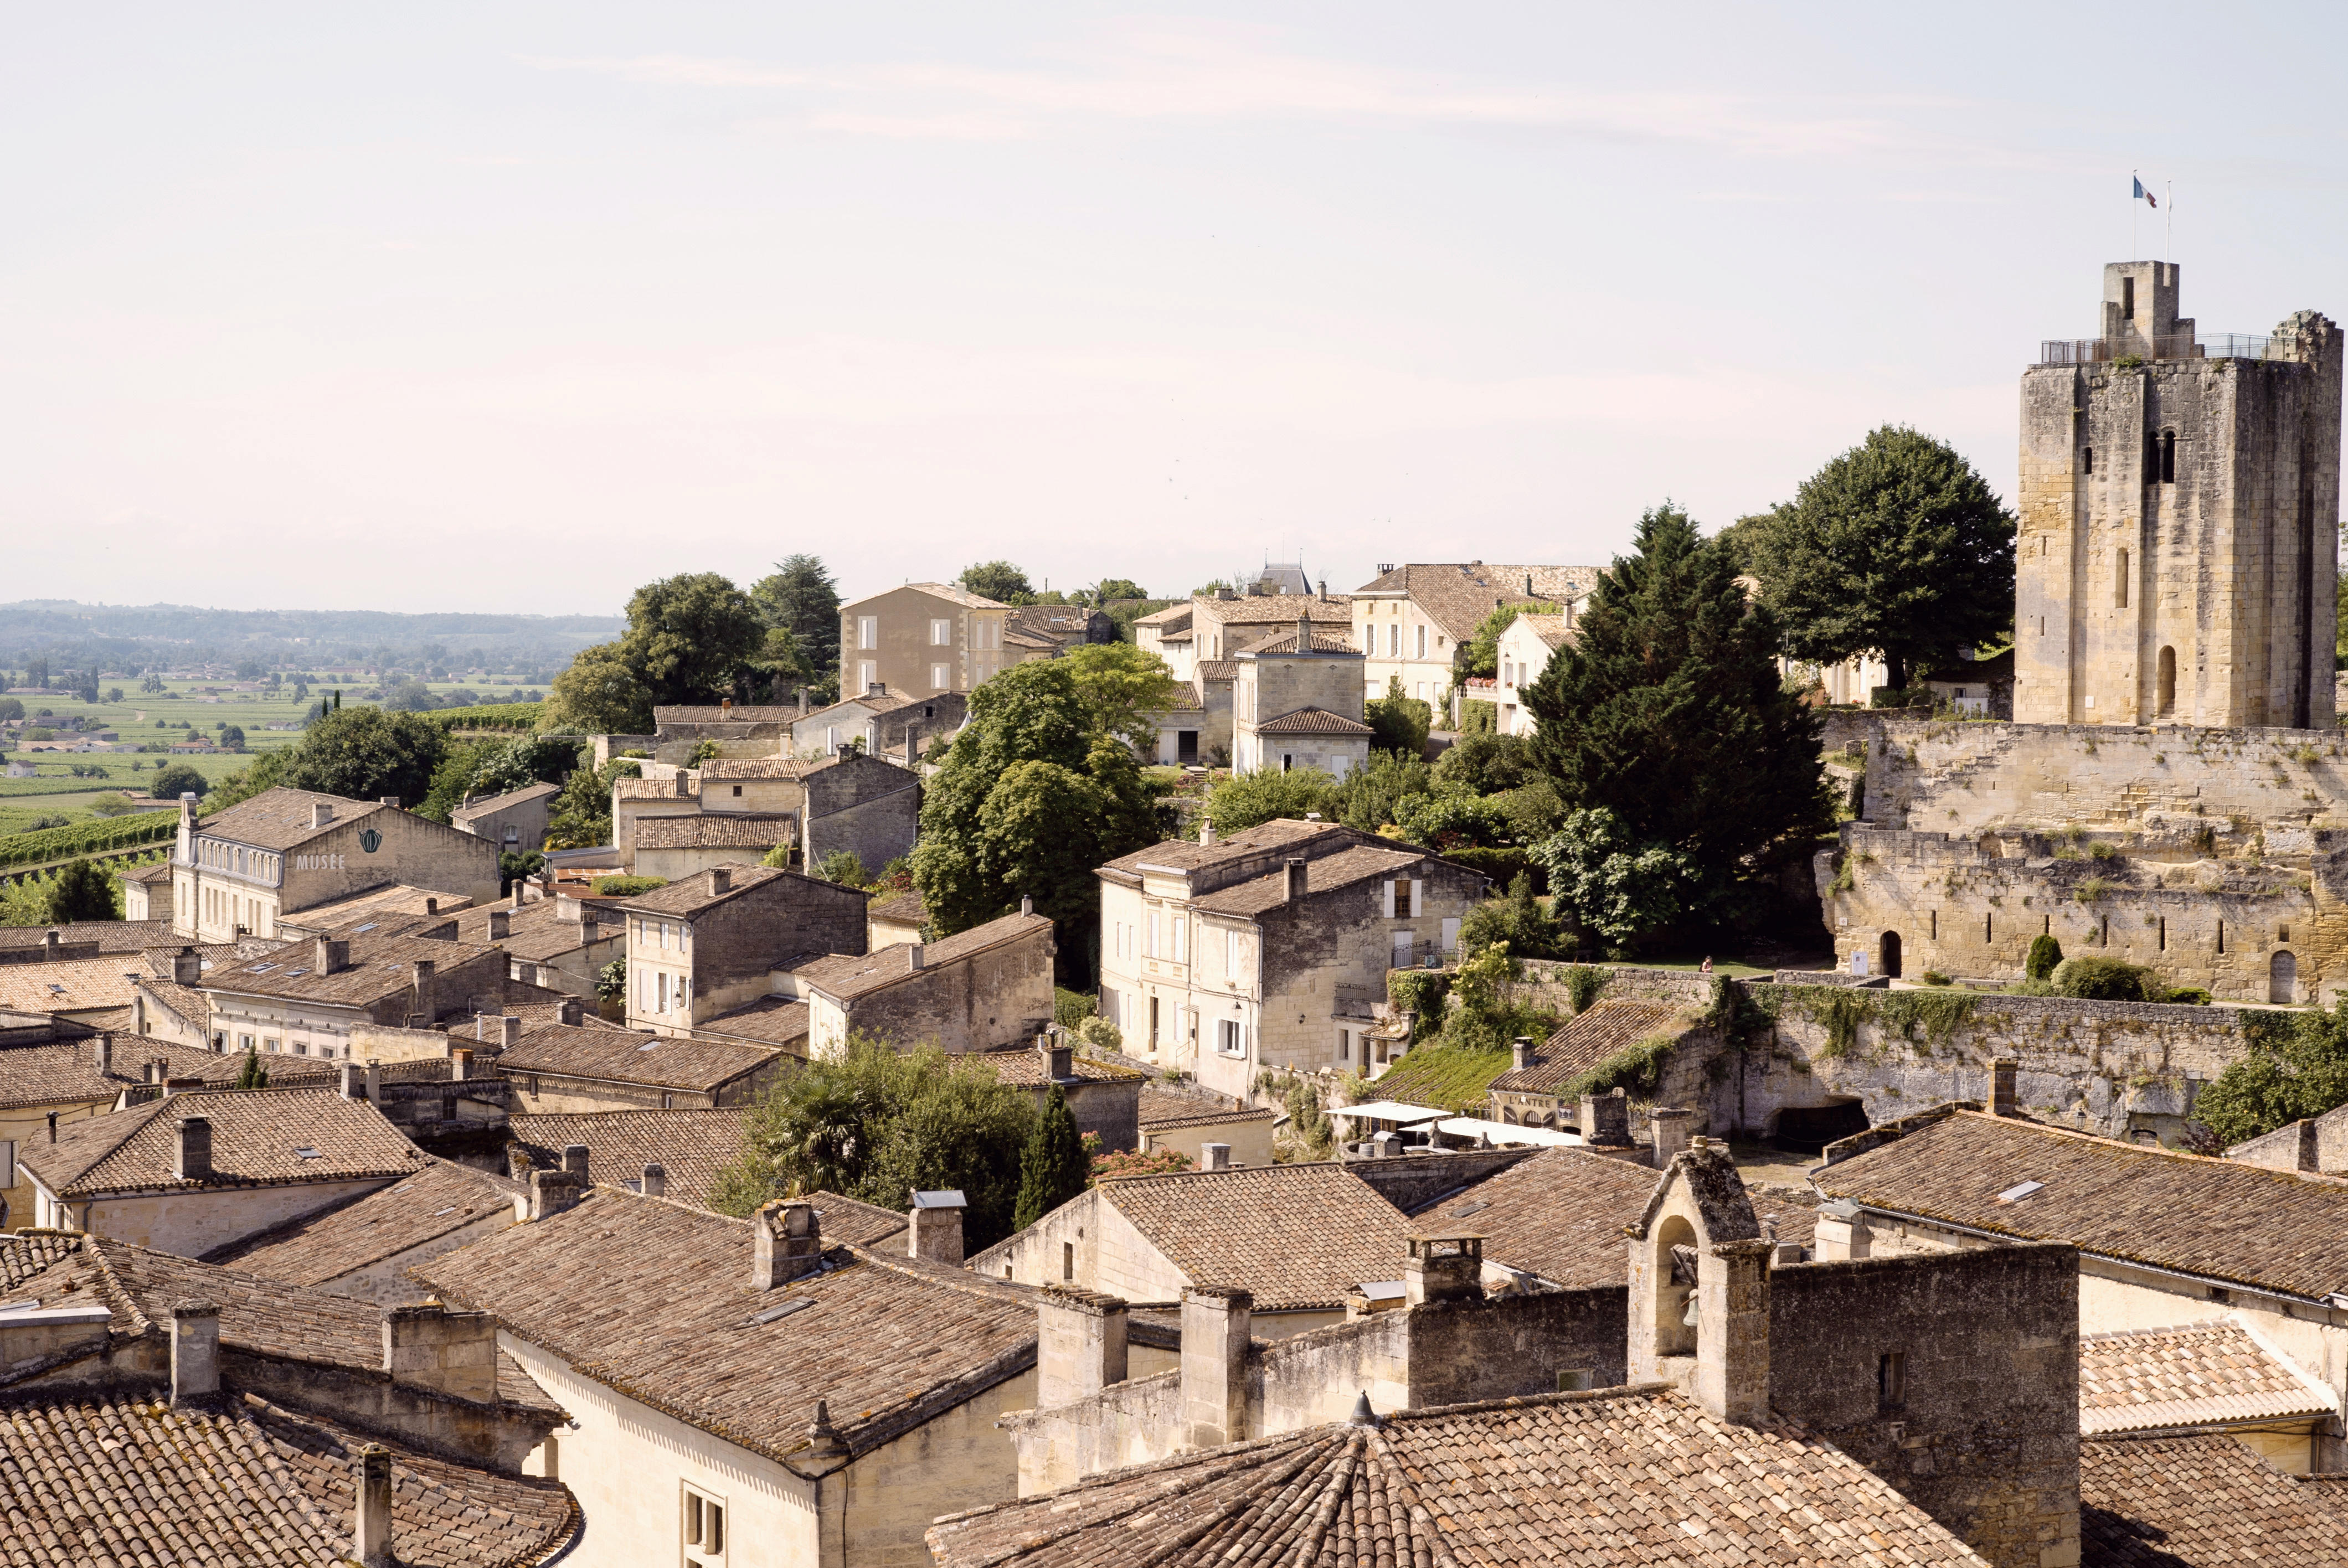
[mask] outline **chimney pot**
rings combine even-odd
[[[471,1077],[471,1068],[474,1052],[469,1049],[452,1046],[449,1052],[450,1067],[449,1080],[453,1082],[468,1081]]]
[[[1128,1304],[1118,1297],[1062,1286],[1048,1286],[1039,1293],[1036,1406],[1040,1409],[1056,1407],[1091,1397],[1128,1378]]]
[[[690,794],[688,775],[681,769],[673,775],[673,794],[678,797],[686,797]]]
[[[909,963],[911,970],[918,971],[924,968],[924,945],[919,942],[909,944]]]
[[[1208,1285],[1186,1286],[1182,1291],[1179,1375],[1181,1406],[1181,1435],[1190,1450],[1210,1450],[1247,1439],[1248,1395],[1247,1356],[1251,1337],[1252,1296],[1246,1289]]]
[[[499,1042],[501,1050],[510,1050],[519,1043],[522,1030],[522,1020],[519,1015],[504,1015],[499,1018]]]
[[[1657,1108],[1651,1110],[1650,1116],[1653,1142],[1653,1166],[1657,1169],[1666,1168],[1676,1155],[1691,1146],[1690,1132],[1693,1122],[1693,1112],[1685,1108]]]
[[[443,1394],[486,1403],[497,1400],[497,1319],[489,1313],[452,1311],[435,1300],[381,1307],[382,1368],[397,1383],[424,1388]]]
[[[564,1146],[561,1156],[561,1169],[566,1173],[577,1176],[582,1184],[592,1185],[590,1164],[592,1156],[590,1147],[582,1143],[572,1143]]]
[[[1580,1132],[1585,1145],[1593,1148],[1630,1149],[1632,1145],[1630,1134],[1627,1100],[1617,1094],[1599,1095],[1585,1094],[1581,1098],[1580,1117]]]
[[[1200,1144],[1200,1169],[1208,1171],[1226,1171],[1231,1169],[1231,1146],[1228,1143],[1207,1142]]]
[[[1214,826],[1211,818],[1202,815],[1200,820],[1199,842],[1203,846],[1212,846],[1216,842]]]
[[[177,1144],[176,1175],[180,1180],[196,1182],[210,1180],[213,1174],[212,1155],[212,1128],[209,1119],[201,1116],[190,1116],[180,1121],[176,1130]]]
[[[810,1204],[778,1198],[762,1206],[753,1216],[754,1251],[751,1288],[763,1292],[820,1269],[823,1257],[819,1218]]]
[[[2016,1084],[2018,1074],[2018,1061],[2011,1058],[1997,1058],[1990,1062],[1990,1097],[1989,1111],[1992,1115],[2010,1118],[2018,1116]]]
[[[557,894],[556,898],[556,919],[582,924],[585,918],[585,906],[581,900],[568,894]]]
[[[43,940],[43,956],[46,960],[55,960],[57,957],[61,943],[61,932],[57,929],[48,929],[45,934]]]
[[[355,1461],[356,1496],[354,1544],[362,1568],[392,1568],[391,1506],[393,1488],[389,1450],[382,1445],[370,1442],[360,1447]]]
[[[193,946],[185,946],[177,951],[172,957],[172,977],[174,983],[187,987],[193,987],[201,981],[201,958]]]
[[[1306,880],[1306,862],[1301,858],[1291,858],[1285,861],[1282,903],[1293,903],[1304,897]]]
[[[665,1195],[665,1166],[659,1163],[649,1163],[642,1169],[641,1190],[644,1195],[657,1197]]]
[[[361,1067],[356,1061],[345,1061],[339,1064],[339,1093],[346,1100],[365,1098],[364,1082]]]
[[[311,825],[314,828],[324,826],[331,823],[334,817],[334,807],[330,802],[313,802]]]
[[[170,1350],[171,1403],[175,1406],[219,1393],[219,1307],[205,1300],[180,1300],[171,1307],[172,1333]]]
[[[437,915],[438,899],[435,897],[427,897],[425,901],[426,911],[427,915]]]
[[[556,1004],[556,1020],[559,1024],[568,1027],[578,1027],[582,1020],[583,1009],[581,999],[574,997],[565,997]]]
[[[113,1037],[111,1032],[101,1032],[96,1039],[94,1045],[96,1070],[102,1074],[110,1073],[113,1066]]]
[[[1527,1071],[1533,1063],[1533,1042],[1529,1037],[1516,1037],[1512,1043],[1512,1070],[1518,1071]]]
[[[315,971],[323,976],[340,972],[349,967],[347,940],[323,937],[315,939],[314,957]]]
[[[529,1194],[523,1202],[529,1221],[537,1221],[551,1217],[574,1206],[583,1195],[584,1184],[578,1176],[562,1170],[533,1170],[529,1176]]]
[[[1034,913],[1033,900],[1032,896],[1023,895],[1021,900],[1021,906],[1020,912],[1023,917],[1031,917]]]
[[[1403,1280],[1406,1303],[1414,1307],[1431,1301],[1481,1299],[1484,1293],[1481,1272],[1481,1236],[1430,1234],[1412,1236],[1407,1240]]]
[[[707,895],[714,897],[727,893],[730,888],[730,868],[722,866],[709,868],[706,872]]]
[[[963,1260],[963,1220],[965,1205],[964,1195],[958,1190],[913,1191],[908,1219],[908,1256],[959,1267]]]

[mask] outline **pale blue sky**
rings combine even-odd
[[[1350,589],[1385,559],[1604,561],[1644,505],[1671,495],[1714,528],[1776,500],[1877,422],[1907,421],[1953,441],[2011,497],[2017,377],[2041,338],[2092,332],[2100,264],[2129,254],[2128,171],[2177,185],[2176,241],[2145,211],[2138,251],[2183,262],[2186,309],[2209,331],[2262,332],[2299,307],[2344,317],[2339,13],[2318,7],[1294,5],[1141,13],[1083,6],[733,5],[9,6],[0,26],[0,598],[567,611],[613,610],[646,577],[715,569],[748,581],[782,552],[819,552],[854,594],[1002,554],[1063,586],[1114,572],[1171,593],[1271,552]]]

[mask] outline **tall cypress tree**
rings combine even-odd
[[[1022,1231],[1061,1204],[1082,1194],[1089,1184],[1089,1171],[1081,1139],[1061,1088],[1056,1083],[1049,1091],[1042,1112],[1023,1151],[1020,1184],[1014,1223]]]
[[[1638,844],[1674,849],[1693,858],[1715,895],[1774,845],[1813,837],[1832,824],[1832,810],[1820,764],[1818,718],[1783,683],[1776,662],[1779,631],[1766,608],[1749,602],[1730,551],[1703,538],[1686,513],[1667,501],[1644,514],[1635,532],[1635,551],[1601,577],[1571,643],[1560,650],[1524,695],[1538,722],[1532,748],[1570,810],[1606,809]]]

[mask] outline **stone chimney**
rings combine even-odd
[[[1038,1295],[1037,1409],[1046,1409],[1086,1399],[1128,1378],[1128,1303],[1117,1296],[1057,1285],[1045,1286]]]
[[[61,932],[57,929],[49,929],[45,932],[42,946],[42,957],[45,961],[55,961],[58,959],[61,942]]]
[[[529,1192],[525,1201],[527,1220],[533,1222],[548,1218],[575,1206],[584,1195],[585,1184],[580,1178],[565,1171],[533,1170],[529,1176]]]
[[[380,805],[394,810],[400,809],[401,797],[396,795],[385,795],[380,797]]]
[[[685,797],[690,794],[689,780],[685,772],[681,769],[673,775],[673,794],[677,797]]]
[[[1522,1071],[1533,1065],[1534,1060],[1533,1041],[1529,1037],[1516,1037],[1512,1042],[1512,1071]]]
[[[1200,820],[1199,843],[1203,846],[1212,846],[1216,842],[1214,826],[1211,818],[1202,815]]]
[[[313,802],[311,813],[311,825],[314,829],[324,826],[333,821],[335,814],[333,803],[324,801]]]
[[[414,960],[412,967],[412,1001],[409,1010],[412,1015],[420,1015],[427,1028],[437,1017],[434,991],[435,961],[428,959]]]
[[[1673,1158],[1688,1147],[1693,1122],[1693,1112],[1687,1109],[1656,1108],[1650,1112],[1653,1143],[1652,1165],[1658,1170],[1668,1167]]]
[[[565,997],[557,1001],[555,1016],[558,1023],[566,1027],[580,1027],[583,1014],[583,1005],[581,999],[574,997]]]
[[[1402,1153],[1402,1141],[1398,1132],[1391,1130],[1378,1132],[1370,1140],[1373,1158],[1389,1158],[1399,1157]]]
[[[469,1081],[472,1076],[473,1052],[471,1049],[457,1047],[452,1044],[449,1050],[449,1082],[461,1082]]]
[[[908,1256],[958,1267],[963,1261],[963,1221],[965,1205],[964,1196],[959,1190],[914,1191],[909,1218]]]
[[[381,1444],[367,1442],[359,1447],[355,1465],[356,1479],[356,1502],[355,1512],[354,1546],[362,1568],[394,1568],[392,1543],[392,1474],[390,1451]]]
[[[1247,1439],[1248,1358],[1253,1298],[1248,1290],[1232,1286],[1200,1285],[1187,1286],[1182,1291],[1179,1375],[1181,1404],[1180,1434],[1184,1446],[1192,1450],[1210,1450]]]
[[[1220,1142],[1205,1142],[1200,1144],[1200,1169],[1206,1171],[1227,1171],[1231,1169],[1231,1144]]]
[[[1749,1427],[1764,1426],[1769,1416],[1768,1266],[1776,1245],[1765,1238],[1715,1243],[1700,1258],[1695,1296],[1698,1317],[1697,1353],[1692,1393],[1699,1404],[1717,1419]]]
[[[333,938],[322,936],[314,940],[314,966],[316,973],[323,976],[338,973],[349,967],[348,941],[345,939]]]
[[[1282,903],[1293,904],[1304,897],[1306,884],[1306,862],[1301,858],[1290,858],[1284,861]]]
[[[811,1204],[778,1198],[760,1207],[752,1217],[754,1253],[751,1284],[753,1290],[767,1291],[819,1270],[823,1258],[819,1218]]]
[[[507,909],[493,909],[488,913],[488,938],[492,942],[505,941],[510,938],[510,911]]]
[[[556,905],[555,918],[573,923],[583,923],[585,917],[585,906],[581,900],[568,894],[557,894],[555,900]]]
[[[383,1368],[396,1382],[424,1388],[441,1394],[487,1403],[497,1402],[497,1321],[493,1313],[452,1311],[435,1301],[386,1307],[381,1309]]]
[[[346,1100],[365,1099],[364,1080],[360,1064],[352,1061],[345,1061],[338,1065],[339,1094]]]
[[[1307,653],[1312,651],[1311,633],[1311,624],[1309,615],[1300,615],[1296,626],[1296,651],[1300,653]]]
[[[1033,900],[1032,896],[1023,895],[1021,900],[1020,913],[1022,917],[1032,917],[1034,913]]]
[[[181,831],[192,832],[198,818],[199,795],[193,792],[183,792],[180,797]]]
[[[1871,1234],[1863,1210],[1852,1200],[1839,1199],[1818,1206],[1812,1245],[1817,1262],[1835,1262],[1862,1259],[1871,1255]]]
[[[437,915],[438,900],[437,897],[427,897],[425,901],[425,908],[427,916]]]
[[[924,967],[924,945],[919,942],[909,944],[908,956],[910,968],[913,971],[921,971]]]
[[[184,946],[172,955],[172,979],[174,983],[186,987],[194,987],[201,982],[201,958],[193,946]]]
[[[592,1185],[590,1146],[581,1143],[571,1143],[564,1146],[561,1153],[561,1171],[578,1178],[582,1186]]]
[[[93,1041],[96,1071],[101,1074],[111,1073],[113,1062],[113,1037],[111,1032],[100,1032]]]
[[[1481,1273],[1482,1235],[1429,1233],[1409,1236],[1403,1274],[1406,1303],[1413,1307],[1428,1302],[1482,1299],[1484,1293]]]
[[[2016,1090],[2019,1061],[2010,1058],[1997,1058],[1990,1062],[1988,1110],[1992,1115],[2011,1118],[2019,1116]]]
[[[665,1194],[665,1166],[659,1163],[649,1163],[643,1168],[640,1189],[644,1196],[660,1197]]]
[[[1622,1089],[1606,1095],[1583,1095],[1580,1102],[1580,1132],[1586,1147],[1627,1149],[1632,1146],[1629,1127],[1629,1105]]]
[[[510,1050],[520,1042],[522,1031],[522,1020],[519,1015],[503,1015],[499,1017],[498,1040],[501,1050]]]
[[[180,1122],[176,1130],[175,1175],[181,1181],[200,1182],[210,1180],[213,1174],[212,1155],[212,1129],[209,1118],[191,1115]]]
[[[381,1103],[381,1068],[378,1060],[370,1058],[365,1061],[363,1071],[364,1091],[366,1099],[379,1108]]]
[[[803,685],[798,690],[798,716],[802,718],[807,717],[810,711],[810,702],[809,689]]]
[[[171,1308],[172,1330],[170,1351],[171,1402],[174,1407],[219,1393],[219,1307],[211,1301],[180,1300]]]
[[[1326,579],[1319,579],[1317,585],[1317,598],[1325,603],[1328,598]]]
[[[729,696],[721,698],[720,707],[721,712],[721,722],[730,722],[733,716],[732,712],[733,704],[732,700]]]
[[[731,877],[730,868],[724,866],[709,867],[705,873],[707,896],[713,897],[726,894],[730,890]]]

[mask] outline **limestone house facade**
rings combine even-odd
[[[2333,727],[2343,362],[2341,329],[2312,310],[2291,314],[2267,338],[2199,337],[2193,320],[2180,316],[2180,268],[2174,262],[2135,261],[2105,265],[2095,338],[2046,343],[2022,382],[2014,716],[2047,724]]]
[[[876,686],[908,698],[939,692],[968,692],[1018,658],[1004,641],[1012,610],[1009,606],[946,583],[925,582],[902,586],[841,605],[840,689],[844,696],[872,691]]]
[[[1405,695],[1430,703],[1440,728],[1457,724],[1458,717],[1452,693],[1463,649],[1490,611],[1510,602],[1560,606],[1589,591],[1599,574],[1599,568],[1488,564],[1479,561],[1382,566],[1377,577],[1353,593],[1351,620],[1353,644],[1365,654],[1365,695],[1383,698],[1394,679],[1400,679]]]
[[[643,778],[614,781],[614,844],[623,865],[637,875],[679,879],[730,862],[757,863],[778,847],[794,848],[802,867],[813,867],[836,850],[849,850],[874,872],[909,852],[918,833],[922,774],[853,749],[796,758],[779,755],[710,760],[698,769],[661,768]]]
[[[788,854],[797,848],[801,828],[797,815],[710,814],[658,817],[636,822],[626,864],[632,875],[676,881],[721,866],[761,863],[779,848]]]
[[[1498,667],[1491,699],[1497,707],[1497,728],[1501,734],[1530,736],[1538,726],[1534,714],[1524,705],[1523,692],[1546,669],[1552,655],[1572,639],[1570,612],[1553,615],[1521,613],[1513,620],[1497,641]]]
[[[404,884],[489,903],[501,892],[497,845],[399,809],[396,801],[362,802],[283,787],[272,789],[208,818],[199,818],[193,795],[182,797],[171,899],[174,933],[182,938],[219,943],[245,934],[270,938],[281,917],[386,884]]]
[[[627,920],[628,1027],[644,1032],[684,1035],[698,1024],[768,995],[798,996],[783,974],[823,954],[859,954],[865,941],[865,892],[794,872],[761,866],[725,866],[619,902],[618,912]]]
[[[1110,862],[1097,872],[1101,883],[1100,1006],[1131,1057],[1195,1074],[1200,1085],[1245,1102],[1262,1069],[1360,1071],[1389,968],[1416,966],[1457,948],[1458,923],[1484,893],[1485,877],[1416,849],[1333,824],[1282,819],[1219,839],[1207,821],[1198,840],[1170,840]]]
[[[1344,641],[1349,637],[1354,614],[1348,597],[1327,595],[1325,590],[1313,594],[1226,594],[1194,598],[1191,602],[1191,675],[1198,664],[1234,660],[1244,650],[1292,631],[1300,618],[1310,621],[1316,638]]]
[[[792,978],[809,1008],[809,1054],[829,1057],[845,1052],[851,1034],[871,1035],[905,1050],[932,1042],[951,1053],[985,1052],[1030,1042],[1054,1017],[1053,959],[1056,950],[1053,921],[1025,909],[942,939],[899,944],[868,954],[835,954],[795,968]]]
[[[509,979],[550,991],[592,1000],[602,968],[624,953],[625,922],[605,901],[559,894],[546,898],[527,899],[519,886],[511,900],[486,908],[467,908],[456,916],[456,939],[464,943],[499,948],[505,955]]]
[[[200,987],[210,1004],[212,1047],[217,1051],[350,1060],[352,1030],[370,1025],[428,1027],[446,1017],[503,1012],[509,1002],[541,999],[540,988],[509,979],[507,958],[499,948],[403,933],[291,943],[273,954],[203,973]]]
[[[1077,1055],[1059,1035],[1039,1034],[1033,1048],[994,1050],[986,1058],[1000,1082],[1025,1091],[1041,1111],[1054,1087],[1060,1090],[1080,1135],[1097,1136],[1102,1153],[1131,1153],[1139,1147],[1138,1106],[1148,1074],[1116,1062]]]
[[[118,877],[124,895],[124,917],[127,921],[143,922],[159,919],[169,923],[172,916],[172,885],[175,873],[170,858],[119,873]]]
[[[1117,641],[1114,620],[1105,611],[1081,605],[1035,604],[1011,607],[1006,620],[1012,630],[1050,641],[1063,650],[1085,645]]]
[[[1135,646],[1161,659],[1176,682],[1188,682],[1193,678],[1199,660],[1195,651],[1192,603],[1185,601],[1136,619],[1131,627]]]
[[[450,815],[450,823],[456,829],[495,843],[501,853],[535,851],[544,846],[552,801],[561,792],[557,784],[539,783],[493,796],[469,799]]]
[[[1267,1108],[1237,1105],[1220,1096],[1210,1098],[1153,1087],[1141,1090],[1137,1109],[1141,1150],[1147,1153],[1169,1152],[1182,1154],[1195,1168],[1206,1165],[1202,1146],[1210,1143],[1222,1144],[1229,1163],[1236,1166],[1262,1166],[1272,1163],[1274,1112]]]
[[[1365,701],[1358,674],[1363,657],[1342,640],[1317,635],[1302,620],[1288,632],[1239,651],[1232,692],[1232,769],[1239,773],[1318,768],[1342,781],[1366,764],[1374,730],[1364,721]]]
[[[867,906],[867,947],[870,951],[891,945],[922,940],[930,918],[920,893],[907,892]]]
[[[180,1092],[60,1129],[54,1143],[44,1138],[18,1145],[17,1164],[34,1187],[34,1223],[44,1227],[82,1231],[193,1258],[294,1218],[351,1200],[412,1174],[429,1158],[366,1101],[321,1088]]]
[[[518,1117],[631,1111],[692,1111],[742,1107],[753,1103],[783,1069],[785,1051],[765,1044],[675,1035],[649,1035],[577,1023],[554,1022],[527,1030],[492,1062],[496,1075],[510,1086]]]

